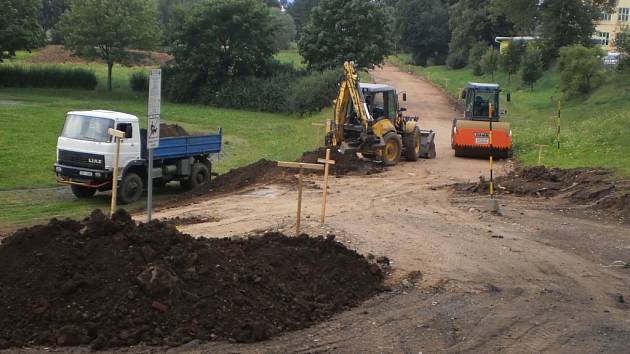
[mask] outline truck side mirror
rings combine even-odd
[[[464,90],[462,90],[460,94],[460,98],[463,99],[467,98],[466,97],[466,91]]]
[[[507,102],[511,102],[511,94],[509,91],[506,96],[506,98]]]
[[[402,97],[404,102],[408,101],[407,100],[407,97],[406,92],[403,92],[403,93]]]

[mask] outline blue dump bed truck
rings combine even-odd
[[[139,127],[139,119],[135,116],[124,113],[100,110],[91,111],[74,111],[67,114],[65,124],[57,143],[57,160],[54,166],[58,183],[69,184],[75,196],[79,198],[90,198],[98,191],[111,191],[116,145],[108,132],[110,127],[126,134],[120,143],[118,200],[122,203],[130,203],[139,199],[148,183],[148,153],[146,149],[146,130]],[[212,171],[211,155],[220,153],[222,149],[222,132],[220,128],[216,133],[202,135],[163,137],[159,139],[159,147],[154,150],[153,167],[153,185],[163,185],[171,181],[178,181],[184,190],[192,190],[209,182]]]

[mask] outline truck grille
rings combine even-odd
[[[64,150],[59,150],[59,164],[70,166],[81,167],[93,169],[99,169],[103,170],[105,166],[105,160],[103,155],[92,154],[72,151]]]

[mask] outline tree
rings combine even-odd
[[[522,60],[521,78],[524,84],[529,85],[531,90],[533,91],[533,86],[536,81],[541,78],[543,74],[543,70],[542,53],[539,48],[532,44],[528,45]]]
[[[487,44],[483,42],[479,42],[474,44],[469,51],[469,55],[468,62],[469,66],[473,69],[473,74],[476,76],[480,76],[484,74],[483,68],[481,64],[481,59],[486,50]]]
[[[536,28],[540,21],[539,0],[492,0],[490,9],[490,13],[495,17],[505,16],[503,17],[514,26],[515,33],[521,35],[530,35],[534,34]]]
[[[449,12],[449,27],[451,31],[451,39],[449,45],[449,55],[447,59],[447,65],[452,68],[462,68],[468,64],[469,54],[469,50],[474,43],[483,42],[489,45],[494,42],[494,38],[498,35],[505,36],[510,36],[513,32],[512,26],[507,22],[503,16],[490,16],[490,0],[460,0],[451,5]]]
[[[0,20],[0,63],[6,50],[9,57],[14,57],[17,50],[25,50],[29,51],[38,46],[41,42],[43,37],[41,27],[38,20],[40,14],[41,0],[0,0],[0,7],[2,10],[2,17]]]
[[[108,69],[108,77],[107,86],[108,90],[112,91],[112,70],[114,63],[122,61],[128,56],[128,49],[150,49],[155,45],[160,33],[157,23],[155,4],[152,0],[73,0],[68,11],[64,13],[59,24],[59,29],[65,40],[65,46],[80,55],[89,57],[97,55],[107,63]]]
[[[296,28],[297,36],[300,37],[303,29],[308,24],[310,17],[311,12],[313,8],[317,6],[320,0],[293,0],[293,2],[288,4],[287,11],[292,17],[294,20]]]
[[[604,81],[604,75],[601,60],[603,53],[599,47],[588,48],[578,44],[566,47],[560,48],[559,52],[558,67],[560,71],[560,76],[561,90],[567,94],[588,94]]]
[[[600,15],[600,9],[593,2],[578,0],[546,0],[541,4],[542,22],[542,34],[545,50],[545,57],[550,59],[556,56],[560,47],[567,46],[574,44],[581,44],[587,46],[591,45],[594,28],[594,22]]]
[[[67,10],[68,6],[68,0],[42,0],[42,4],[40,18],[40,22],[43,30],[45,34],[50,34],[52,43],[61,43],[62,39],[58,32],[54,30],[54,28],[60,20],[62,14]]]
[[[485,74],[490,73],[493,81],[494,79],[494,74],[498,67],[499,59],[499,55],[498,51],[491,46],[490,45],[481,58],[480,62],[482,70]]]
[[[503,53],[500,55],[499,64],[501,68],[504,72],[508,74],[508,86],[511,80],[511,75],[512,75],[518,72],[524,52],[525,52],[526,44],[522,41],[512,41],[504,50],[503,48]]]
[[[295,39],[296,31],[295,24],[291,16],[277,8],[270,8],[270,12],[272,19],[272,24],[274,28],[274,49],[279,50],[284,49],[288,49],[291,42]]]
[[[396,9],[395,15],[396,19],[396,31],[400,38],[402,48],[411,53],[415,64],[425,66],[428,59],[433,59],[438,62],[443,62],[448,52],[448,43],[450,35],[448,25],[448,10],[443,0],[400,0]]]
[[[220,84],[232,78],[255,75],[263,71],[272,59],[274,51],[274,33],[271,15],[268,7],[259,0],[211,0],[205,3],[195,6],[191,14],[185,18],[184,22],[173,35],[172,53],[175,57],[178,67],[191,75],[191,80],[197,84],[214,83]]]
[[[391,31],[389,25],[392,21],[387,15],[384,4],[377,2],[358,0],[320,0],[319,5],[312,10],[310,21],[304,30],[299,43],[299,51],[310,68],[320,70],[328,68],[339,68],[346,60],[352,60],[361,68],[371,68],[384,62],[385,56],[389,55],[392,51]]]
[[[630,28],[626,27],[620,32],[616,34],[615,41],[615,46],[618,52],[622,53],[624,55],[620,59],[619,68],[624,70],[628,69],[628,62],[630,59]]]

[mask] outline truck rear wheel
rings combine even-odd
[[[207,166],[201,163],[195,163],[192,167],[191,174],[188,179],[179,181],[183,190],[187,191],[196,189],[200,187],[209,182],[210,172]]]
[[[383,136],[383,141],[385,146],[383,149],[381,159],[384,165],[389,166],[395,165],[398,161],[401,155],[402,149],[402,140],[400,136],[395,131],[390,131]]]
[[[420,131],[416,128],[412,133],[406,134],[403,141],[404,145],[405,153],[405,158],[409,161],[417,161],[419,157],[420,153],[421,146]]]
[[[118,191],[118,198],[121,204],[129,204],[134,202],[140,199],[144,190],[143,182],[141,178],[138,174],[132,172],[128,172],[123,178],[120,184]]]
[[[71,188],[72,192],[77,198],[82,199],[90,198],[94,196],[96,192],[96,188],[91,188],[78,185],[71,185]]]

